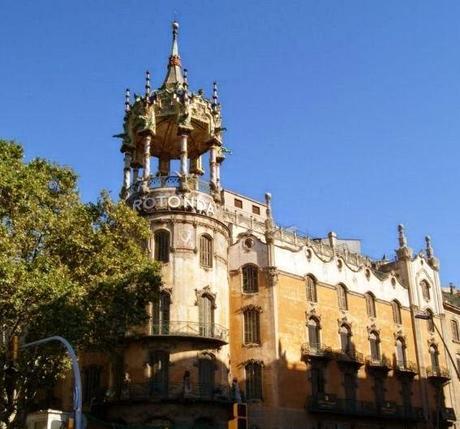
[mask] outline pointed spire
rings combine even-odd
[[[147,69],[145,76],[145,94],[147,97],[150,96],[151,91],[150,74],[150,73]]]
[[[184,80],[179,53],[178,44],[178,34],[179,24],[175,19],[172,24],[172,33],[173,37],[171,53],[169,60],[167,74],[164,82],[162,87],[167,87],[174,86],[178,83],[182,84],[185,82]]]
[[[407,239],[405,233],[405,228],[403,224],[399,224],[398,226],[399,238],[399,244],[400,248],[407,247]]]
[[[127,114],[130,110],[130,90],[128,89],[126,89],[125,94],[125,111]]]
[[[433,254],[433,249],[432,244],[431,237],[427,235],[425,238],[426,246],[426,254],[428,258],[433,258],[434,252]]]

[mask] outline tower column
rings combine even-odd
[[[129,152],[125,152],[124,156],[123,183],[123,189],[128,190],[131,185],[131,166],[132,156]]]
[[[218,146],[214,145],[210,147],[210,154],[209,158],[210,166],[210,178],[211,186],[215,189],[217,189],[218,173],[218,169],[217,162],[216,157],[217,159],[217,147]]]
[[[143,178],[146,182],[147,181],[150,175],[150,150],[151,140],[152,138],[150,134],[147,134],[143,139],[144,148],[143,159]]]
[[[188,160],[188,133],[181,130],[180,135],[180,172],[183,178],[185,178],[188,174],[188,168],[187,164]]]
[[[169,176],[170,172],[170,160],[165,158],[159,158],[158,165],[158,175],[161,176]]]

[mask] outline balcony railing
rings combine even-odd
[[[446,381],[450,379],[450,375],[448,369],[444,367],[439,366],[435,367],[430,366],[426,368],[427,377],[429,378],[441,380],[445,380]]]
[[[371,368],[378,368],[388,370],[391,368],[391,361],[385,356],[383,355],[378,357],[374,356],[367,356],[366,359],[366,365]]]
[[[126,383],[122,388],[118,398],[110,390],[106,392],[105,402],[129,401],[157,401],[192,400],[226,402],[232,401],[231,394],[231,387],[224,385],[218,385],[210,383],[194,383],[196,384],[172,383],[144,382],[146,383]]]
[[[301,352],[302,358],[314,357],[323,358],[333,358],[333,353],[332,348],[329,347],[323,344],[317,343],[304,343],[301,347]]]
[[[150,189],[165,188],[179,188],[181,184],[179,176],[156,176],[150,178],[148,184]],[[188,184],[190,189],[209,194],[211,193],[210,183],[193,177],[188,177]],[[129,189],[129,194],[133,194],[138,193],[142,189],[143,181],[142,179],[138,179],[137,183],[133,183]]]
[[[423,420],[423,412],[421,408],[413,407],[406,407],[395,404],[394,402],[386,401],[379,406],[372,402],[360,401],[349,399],[338,398],[334,395],[330,394],[323,394],[314,397],[310,397],[307,404],[308,410],[313,413],[328,413],[338,415],[342,415],[379,418],[391,420],[397,420],[418,421]]]
[[[185,321],[170,321],[157,324],[152,324],[152,336],[175,336],[194,337],[215,340],[225,343],[228,343],[228,330],[222,326],[217,324],[205,324],[197,322]]]
[[[345,351],[343,350],[334,350],[333,354],[335,359],[341,362],[357,364],[358,365],[363,365],[364,363],[364,355],[361,353],[354,350]]]
[[[418,370],[417,366],[414,362],[408,361],[395,361],[394,366],[394,370],[400,373],[415,374],[417,374]]]

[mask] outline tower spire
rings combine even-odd
[[[173,38],[172,43],[171,54],[169,58],[167,73],[162,87],[174,87],[177,83],[182,84],[184,83],[184,80],[179,53],[178,44],[178,34],[179,24],[175,19],[172,24],[172,34]]]

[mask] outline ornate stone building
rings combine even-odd
[[[83,356],[85,399],[101,421],[157,427],[226,427],[232,415],[232,402],[247,402],[250,428],[268,429],[327,428],[424,428],[447,427],[455,423],[454,402],[459,402],[460,392],[455,393],[450,379],[457,377],[442,340],[447,338],[450,311],[458,314],[443,302],[437,261],[429,237],[424,251],[414,254],[407,242],[404,227],[400,224],[396,257],[377,261],[361,254],[358,241],[340,239],[332,232],[324,239],[301,236],[277,226],[272,214],[270,193],[260,202],[224,189],[219,169],[225,158],[221,109],[215,83],[211,99],[190,90],[186,70],[182,68],[177,42],[178,24],[174,22],[172,50],[165,80],[159,89],[152,91],[148,73],[144,95],[126,96],[122,152],[124,156],[123,198],[150,221],[152,234],[149,245],[152,257],[161,262],[164,282],[149,310],[150,323],[127,334],[122,367],[110,368],[101,356]],[[458,333],[452,340],[455,353],[460,353]],[[115,387],[121,375],[124,379],[117,394]]]

